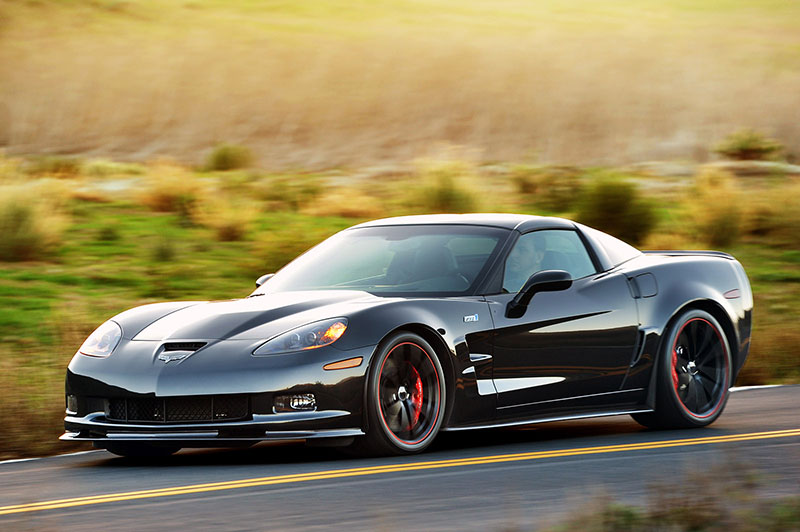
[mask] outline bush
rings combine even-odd
[[[729,247],[738,241],[741,229],[742,217],[740,195],[736,187],[735,178],[730,174],[721,170],[705,169],[695,177],[695,183],[685,205],[685,218],[691,222],[695,238],[713,247]]]
[[[575,168],[564,166],[542,167],[534,167],[523,165],[512,167],[510,177],[515,187],[526,203],[533,203],[549,211],[562,212],[571,208],[579,197],[582,189],[583,183],[580,170]]]
[[[380,217],[385,210],[380,199],[371,196],[357,189],[348,188],[336,189],[319,197],[303,210],[304,213],[316,216],[335,216],[347,218],[368,219]]]
[[[117,175],[141,175],[146,172],[146,168],[142,165],[138,164],[117,162],[105,159],[95,159],[88,162],[83,165],[83,173],[92,177],[105,177]]]
[[[220,241],[238,241],[245,238],[258,214],[258,210],[251,204],[241,201],[234,201],[225,196],[209,196],[199,203],[193,215],[195,220],[201,225],[212,229],[215,233],[216,239]]]
[[[177,213],[184,222],[191,222],[194,211],[198,203],[206,193],[207,187],[204,182],[181,167],[164,164],[160,164],[149,169],[142,190],[139,195],[140,202],[155,211]]]
[[[728,158],[736,160],[762,160],[767,159],[781,151],[783,147],[780,143],[772,139],[768,138],[760,132],[750,129],[743,129],[729,135],[714,148],[714,151]]]
[[[63,230],[65,226],[65,219],[58,204],[36,187],[26,186],[5,186],[0,189],[0,261],[21,261],[43,259],[52,256],[61,244]]]
[[[780,246],[797,248],[800,237],[800,183],[794,183],[787,186],[782,186],[748,194],[744,215],[744,233],[757,238],[762,242]]]
[[[408,209],[413,212],[448,213],[460,213],[477,211],[479,207],[478,195],[465,182],[475,176],[474,171],[468,163],[457,161],[428,161],[420,164],[418,168],[415,181],[422,183],[418,187],[409,186],[406,200]]]
[[[151,256],[152,261],[158,263],[170,262],[176,257],[176,247],[173,240],[167,237],[163,237],[152,247]]]
[[[206,162],[205,169],[212,171],[224,171],[250,167],[253,162],[253,156],[251,151],[246,147],[233,144],[223,143],[214,147],[207,157]]]
[[[317,176],[307,175],[284,176],[273,176],[261,179],[253,184],[253,190],[256,196],[265,201],[270,210],[289,210],[296,211],[310,204],[321,192],[323,188],[321,180]]]
[[[596,176],[582,196],[578,207],[577,218],[580,222],[615,236],[634,245],[642,243],[654,228],[657,220],[652,203],[641,196],[635,183],[619,175],[607,173]]]
[[[23,170],[30,175],[47,175],[59,177],[71,177],[79,175],[83,167],[83,163],[82,159],[72,156],[50,155],[31,157],[23,166]]]

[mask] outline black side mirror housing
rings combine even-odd
[[[265,283],[276,274],[270,273],[268,274],[263,275],[257,279],[255,283],[257,288],[261,286]]]
[[[523,316],[531,300],[536,293],[550,291],[561,291],[570,288],[573,282],[571,276],[568,272],[561,270],[544,270],[531,275],[522,288],[517,294],[512,301],[508,303],[505,314],[507,318],[519,318]]]

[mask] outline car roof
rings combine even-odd
[[[498,227],[511,230],[516,229],[522,232],[535,229],[554,228],[575,228],[575,223],[562,218],[517,214],[493,213],[470,213],[468,214],[440,214],[405,216],[380,219],[367,222],[354,226],[354,228],[369,227],[411,225],[474,225]]]

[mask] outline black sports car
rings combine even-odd
[[[350,445],[369,453],[411,453],[424,450],[440,432],[629,413],[647,427],[698,427],[710,424],[722,413],[730,388],[749,351],[753,300],[748,280],[740,263],[725,253],[709,251],[642,252],[609,235],[564,219],[521,215],[473,214],[417,216],[372,221],[344,230],[310,250],[273,275],[263,276],[250,296],[229,301],[159,303],[126,310],[99,327],[79,349],[67,369],[65,440],[84,440],[121,455],[169,454],[183,447],[248,445],[267,440],[331,438],[325,444]]]

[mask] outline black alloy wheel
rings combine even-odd
[[[657,367],[656,411],[652,413],[633,415],[637,421],[647,426],[657,428],[689,428],[709,425],[720,415],[727,401],[732,378],[732,359],[729,344],[722,328],[714,317],[702,310],[688,310],[671,324],[662,342],[664,346]]]
[[[399,333],[388,338],[380,346],[372,362],[368,380],[367,407],[369,427],[365,438],[357,438],[356,444],[369,454],[410,454],[422,451],[434,440],[443,421],[446,394],[445,381],[441,365],[432,347],[422,338],[412,333]]]

